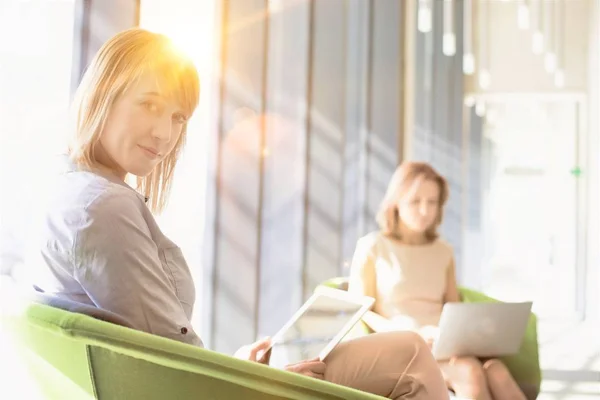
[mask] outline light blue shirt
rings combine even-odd
[[[65,172],[60,175],[47,207],[37,247],[43,259],[33,277],[34,283],[46,292],[111,311],[125,318],[137,329],[161,336],[195,345],[202,346],[202,342],[192,328],[190,321],[195,300],[195,290],[190,271],[180,249],[162,233],[146,204],[144,197],[118,178],[79,170],[70,163]]]

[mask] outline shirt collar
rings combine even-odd
[[[72,160],[68,155],[63,155],[66,168],[65,173],[80,172],[88,172],[99,176],[109,181],[122,186],[136,193],[136,195],[146,203],[147,203],[149,199],[141,194],[140,193],[118,177],[112,174],[106,173],[102,171],[92,170],[87,169],[83,168]]]

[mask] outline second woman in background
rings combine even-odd
[[[443,209],[448,197],[448,187],[445,179],[428,164],[415,162],[404,162],[394,173],[377,216],[379,231],[369,234],[358,241],[352,264],[349,291],[376,298],[374,310],[365,317],[365,322],[376,332],[395,330],[413,330],[418,332],[432,345],[444,303],[461,301],[457,285],[452,247],[438,237],[437,230],[443,218]],[[439,363],[447,384],[458,396],[480,400],[513,400],[526,398],[502,362],[496,359],[488,360],[483,363],[475,357],[463,357]]]

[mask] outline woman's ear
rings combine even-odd
[[[397,233],[400,225],[400,219],[399,210],[397,205],[393,205],[395,206],[390,207],[390,221],[392,221],[393,226],[390,227],[392,232]]]
[[[441,225],[443,218],[443,205],[440,204],[438,208],[437,216],[436,217],[435,224],[436,228],[440,225]]]

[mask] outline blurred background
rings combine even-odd
[[[600,0],[169,0],[0,0],[0,267],[3,275],[24,275],[22,241],[48,186],[55,156],[65,151],[69,102],[83,72],[102,43],[117,32],[136,25],[169,35],[195,61],[202,79],[201,103],[188,129],[188,143],[176,173],[172,199],[159,221],[167,235],[182,247],[195,276],[198,302],[194,321],[208,347],[229,353],[258,336],[274,334],[323,280],[347,274],[357,238],[376,228],[374,216],[395,166],[405,159],[428,161],[448,179],[451,190],[441,234],[455,249],[459,283],[506,301],[532,300],[538,323],[541,361],[544,377],[540,399],[600,399],[600,217],[599,213],[600,99]]]

